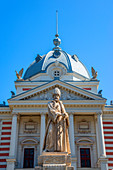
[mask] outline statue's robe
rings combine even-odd
[[[48,103],[48,122],[45,135],[44,143],[43,147],[43,151],[48,152],[68,152],[68,154],[70,154],[70,150],[69,137],[68,133],[69,121],[69,117],[65,110],[64,106],[61,101],[57,102],[54,100]],[[64,119],[63,115],[65,112],[66,117]],[[60,114],[61,116],[57,115]]]

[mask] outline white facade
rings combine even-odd
[[[5,170],[5,169],[10,170],[28,168],[34,169],[38,164],[38,156],[42,153],[42,149],[46,126],[47,125],[48,115],[47,105],[48,101],[52,100],[52,92],[55,87],[59,87],[61,91],[61,99],[65,106],[67,112],[70,118],[70,122],[69,133],[71,150],[72,164],[75,168],[75,170],[86,170],[87,168],[90,170],[111,170],[113,167],[113,105],[106,106],[106,99],[101,96],[98,92],[99,81],[96,79],[92,79],[84,65],[80,62],[77,56],[72,56],[68,54],[63,51],[57,45],[57,48],[42,57],[39,61],[34,63],[29,67],[24,76],[23,80],[19,80],[15,81],[16,95],[9,99],[8,102],[9,106],[1,105],[0,110],[0,169]],[[88,160],[90,163],[90,165],[87,164],[87,158],[82,159],[82,153],[83,151],[86,157],[86,152],[89,152],[89,156]],[[31,166],[30,163],[30,158],[26,159],[27,155],[29,158],[31,155]],[[60,51],[60,55],[54,56]],[[37,68],[39,70],[36,72]]]

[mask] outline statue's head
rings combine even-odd
[[[61,94],[60,89],[56,87],[54,90],[53,97],[53,98],[55,101],[59,101]]]

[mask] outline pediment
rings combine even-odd
[[[60,99],[63,100],[81,100],[88,99],[88,97],[84,96],[83,97],[79,94],[77,94],[72,91],[70,91],[62,89],[62,87],[59,87],[61,92],[61,96]],[[53,95],[54,86],[53,89],[49,90],[47,89],[46,91],[38,93],[39,94],[34,94],[34,96],[29,98],[25,98],[28,100],[51,100],[54,98],[52,97]]]
[[[101,100],[105,99],[93,93],[87,91],[83,89],[69,84],[61,81],[60,80],[56,80],[54,81],[53,81],[49,83],[47,83],[41,86],[38,86],[26,92],[20,94],[8,100],[9,101],[26,100],[52,100],[52,96],[54,88],[57,87],[61,90],[61,100]]]

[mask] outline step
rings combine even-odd
[[[35,168],[17,168],[14,170],[35,170]]]
[[[99,168],[77,168],[77,170],[102,170]]]

